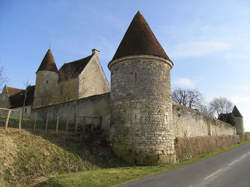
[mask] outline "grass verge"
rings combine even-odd
[[[137,166],[117,168],[107,169],[103,169],[88,171],[65,174],[52,178],[38,186],[42,187],[78,187],[82,186],[93,187],[105,187],[120,184],[132,180],[140,178],[161,172],[170,170],[175,168],[211,157],[233,149],[241,146],[245,144],[250,143],[250,140],[247,140],[240,143],[227,148],[221,149],[211,153],[203,154],[199,156],[189,159],[183,161],[179,163],[173,165],[163,166]]]

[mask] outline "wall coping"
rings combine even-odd
[[[169,60],[159,57],[150,55],[135,55],[131,56],[128,56],[117,59],[109,62],[108,67],[111,71],[111,66],[112,68],[113,64],[123,62],[121,61],[130,60],[141,58],[147,59],[156,60],[160,61],[170,66],[170,68],[172,68],[174,64]]]

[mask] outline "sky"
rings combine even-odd
[[[213,0],[205,1],[191,0],[187,1],[179,0],[159,0],[155,1],[129,0],[124,1],[110,0],[105,1],[90,0],[0,0],[0,64],[4,69],[4,74],[8,80],[7,84],[13,87],[24,88],[27,81],[35,85],[35,74],[48,48],[52,50],[58,69],[65,63],[76,60],[90,55],[93,48],[100,50],[100,62],[110,82],[110,74],[107,65],[113,56],[134,15],[139,10],[147,21],[158,40],[174,64],[171,74],[172,88],[178,87],[196,89],[202,93],[206,103],[217,97],[226,97],[236,105],[244,117],[245,130],[250,131],[250,20],[250,0]]]

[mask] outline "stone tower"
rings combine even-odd
[[[111,72],[111,133],[110,140],[114,152],[126,161],[132,163],[146,165],[170,163],[175,162],[174,139],[172,132],[170,130],[170,124],[172,120],[172,101],[171,96],[170,73],[173,64],[156,38],[142,15],[138,11],[129,26],[113,58],[108,66]]]
[[[235,127],[236,129],[236,133],[239,135],[243,135],[244,133],[243,121],[243,117],[236,106],[235,105],[232,111],[232,115],[234,122]]]
[[[51,50],[49,48],[39,67],[36,73],[36,83],[34,99],[33,104],[33,108],[35,108],[49,105],[53,103],[56,103],[58,99],[57,87],[59,75],[58,77],[58,70]]]

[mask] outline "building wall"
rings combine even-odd
[[[8,95],[5,86],[1,94],[0,95],[0,108],[9,108],[10,107]]]
[[[110,68],[111,72],[111,97],[112,109],[110,138],[112,143],[112,148],[116,154],[128,162],[139,164],[152,164],[169,163],[175,161],[174,144],[174,137],[169,128],[169,124],[172,118],[172,107],[170,81],[170,72],[171,66],[161,58],[141,55],[143,56],[127,57],[114,61]]]
[[[235,124],[237,134],[241,135],[244,134],[243,118],[241,117],[237,117],[233,115],[233,117]]]
[[[88,97],[88,96],[101,94],[109,92],[109,85],[105,75],[99,62],[99,60],[97,54],[95,54],[87,65],[84,69],[79,76],[79,98]]]
[[[176,137],[188,137],[203,136],[232,135],[236,134],[236,130],[234,127],[227,123],[212,118],[204,115],[199,112],[195,110],[190,109],[184,106],[174,103],[173,104],[173,119],[172,128]]]
[[[35,108],[51,105],[57,103],[58,103],[59,99],[58,86],[57,81],[58,83],[58,73],[50,71],[38,71],[36,75],[36,85],[34,97],[33,106]]]
[[[29,106],[25,106],[24,109],[23,116],[26,118],[30,118],[31,117],[31,113],[32,109],[30,105]],[[20,117],[20,113],[22,109],[22,107],[17,107],[19,108],[13,108],[15,109],[11,112],[11,116],[14,117],[19,118]]]
[[[78,77],[76,78],[75,78],[59,82],[58,85],[59,99],[59,103],[67,102],[70,101],[75,100],[79,98],[78,89],[79,91],[79,81]]]
[[[110,119],[110,95],[111,94],[107,93],[105,94],[92,96],[73,101],[67,102],[61,104],[57,104],[49,106],[36,109],[32,111],[32,116],[37,116],[37,119],[45,121],[48,113],[48,119],[51,120],[56,120],[58,114],[60,116],[60,120],[64,121],[69,120],[69,123],[74,124],[77,122],[79,125],[83,125],[94,124],[94,125],[102,127],[105,131],[106,133],[109,129]]]

